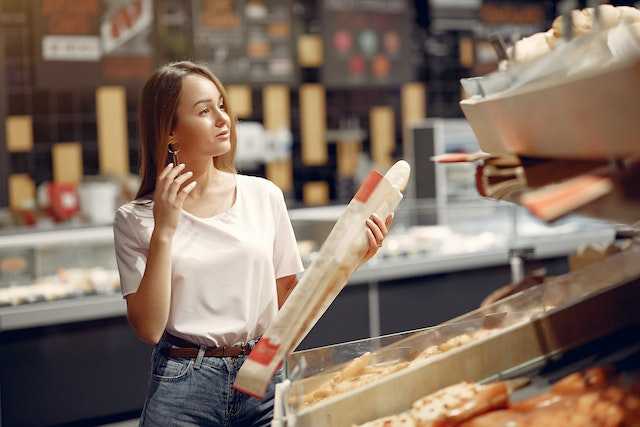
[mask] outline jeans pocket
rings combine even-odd
[[[157,351],[154,356],[152,374],[152,378],[158,381],[178,381],[187,377],[192,370],[194,362],[194,359],[179,358],[171,358],[163,354],[163,351]]]

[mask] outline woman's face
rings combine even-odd
[[[183,155],[192,156],[211,156],[216,157],[227,153],[230,149],[230,119],[228,115],[219,90],[215,84],[207,78],[195,74],[191,74],[184,77],[177,111],[177,124],[173,134],[177,143],[177,147]]]

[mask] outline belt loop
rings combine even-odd
[[[200,344],[198,353],[195,361],[194,368],[196,370],[200,368],[205,354],[206,348],[206,346],[201,345]]]

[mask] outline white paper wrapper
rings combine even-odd
[[[316,258],[306,271],[269,328],[240,369],[234,385],[236,389],[259,398],[262,398],[273,375],[288,354],[296,348],[330,305],[346,284],[349,278],[358,265],[368,245],[365,230],[365,220],[374,213],[383,219],[393,213],[402,199],[402,193],[408,181],[410,168],[407,162],[399,161],[383,176],[375,171],[371,172],[334,226]]]

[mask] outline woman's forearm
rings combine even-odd
[[[280,309],[284,304],[289,295],[295,287],[297,283],[297,275],[291,275],[280,278],[276,280],[277,290],[278,308]]]
[[[163,334],[169,315],[171,296],[171,250],[173,233],[154,229],[150,243],[145,271],[137,292],[127,297],[128,315],[129,320],[139,338],[144,341],[153,344],[157,343]]]

